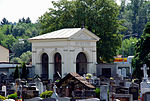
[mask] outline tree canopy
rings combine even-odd
[[[54,7],[55,8],[50,8],[48,12],[47,12],[39,18],[39,22],[41,26],[40,26],[42,30],[42,33],[46,33],[60,29],[65,28],[79,28],[84,27],[94,33],[101,38],[99,42],[97,47],[98,59],[99,61],[99,57],[103,58],[104,61],[110,62],[110,61],[116,54],[116,50],[121,44],[121,36],[118,34],[121,29],[122,31],[123,27],[122,28],[121,23],[118,19],[119,10],[119,6],[112,0],[75,0],[69,1],[65,0],[61,0],[57,2],[52,2]]]
[[[147,22],[146,28],[145,26],[144,32],[141,37],[141,39],[137,42],[136,47],[136,54],[132,61],[132,65],[134,69],[133,75],[136,77],[141,79],[142,76],[143,78],[143,72],[141,70],[141,66],[142,68],[143,64],[147,64],[147,66],[150,66],[150,21],[148,24]],[[150,71],[147,73],[150,74]]]

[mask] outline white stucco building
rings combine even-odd
[[[29,40],[31,41],[32,45],[32,65],[35,66],[35,74],[40,75],[38,76],[44,77],[48,79],[52,79],[53,80],[58,77],[64,77],[67,73],[72,72],[76,72],[82,75],[85,73],[96,73],[96,43],[100,38],[88,30],[84,28],[66,28],[68,29],[63,29],[59,30],[49,33],[31,38]]]
[[[0,45],[0,62],[9,62],[9,50],[6,48]]]

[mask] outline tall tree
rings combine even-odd
[[[143,76],[143,72],[141,70],[141,66],[142,68],[143,64],[147,64],[147,66],[150,66],[150,46],[149,48],[150,44],[150,21],[146,26],[144,32],[141,37],[141,39],[137,42],[136,46],[137,46],[136,50],[136,54],[134,58],[133,57],[132,65],[134,69],[133,75],[136,77],[141,79]],[[150,71],[147,73],[150,74]]]
[[[14,75],[14,79],[20,78],[19,77],[19,71],[18,64],[15,69]]]
[[[72,28],[76,27],[80,28],[83,27],[83,26],[91,31],[101,38],[99,42],[97,47],[98,59],[99,61],[99,57],[102,57],[104,61],[110,62],[110,58],[111,60],[116,54],[116,50],[121,44],[121,38],[119,34],[118,33],[121,28],[120,21],[118,20],[119,8],[117,4],[112,0],[75,0],[69,1],[65,0],[61,0],[57,2],[52,2],[54,7],[49,9],[49,12],[47,12],[42,16],[39,19],[39,21],[41,25],[42,33],[45,33],[53,31],[64,28]]]
[[[27,79],[27,68],[25,62],[23,62],[22,65],[22,78]]]
[[[1,25],[7,25],[11,23],[5,18],[3,18],[1,22]]]
[[[25,22],[26,23],[31,23],[31,21],[29,17],[28,17]]]

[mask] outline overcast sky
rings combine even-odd
[[[23,18],[31,17],[29,18],[33,21],[31,22],[36,22],[37,19],[47,11],[49,10],[47,9],[52,7],[52,5],[51,1],[58,1],[56,0],[0,0],[0,20],[1,22],[4,17],[9,21],[12,22],[18,22],[19,19],[25,17]],[[116,0],[118,1],[120,0]]]

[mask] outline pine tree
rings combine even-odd
[[[27,68],[25,62],[23,62],[22,67],[22,78],[27,79]]]
[[[14,79],[20,78],[19,77],[19,73],[18,64],[15,69],[14,75]]]

